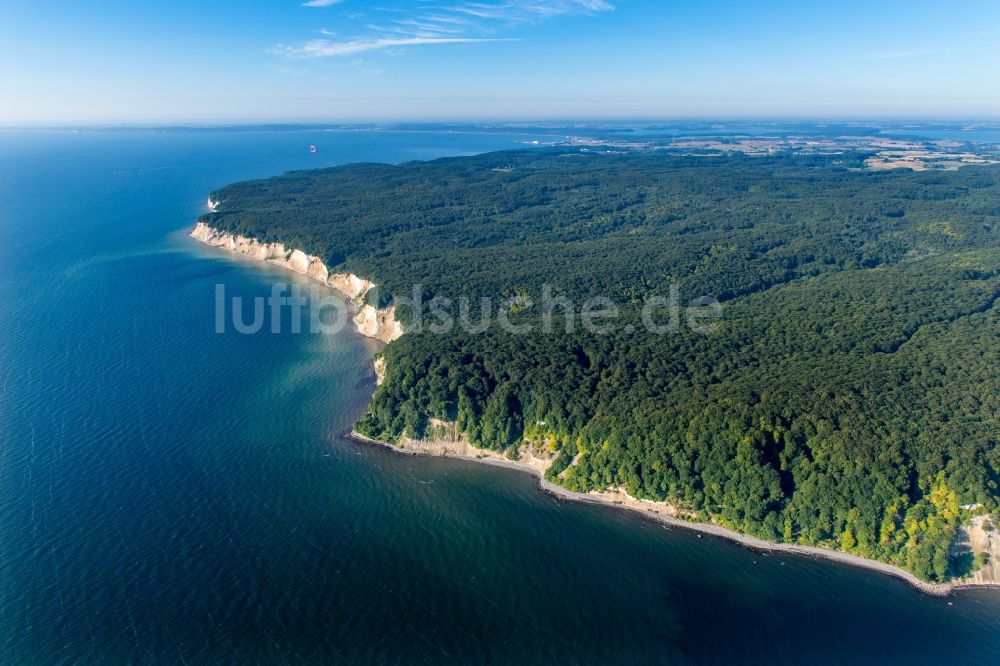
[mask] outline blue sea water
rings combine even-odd
[[[336,335],[214,333],[214,285],[246,299],[269,294],[272,283],[299,278],[201,246],[186,237],[210,190],[235,180],[363,160],[396,162],[514,147],[531,136],[471,133],[242,131],[0,132],[0,587],[0,664],[219,663],[997,663],[1000,659],[1000,592],[971,590],[945,599],[924,596],[897,580],[829,562],[760,553],[605,508],[556,501],[519,473],[454,461],[404,457],[343,438],[375,388],[370,359],[376,345],[348,330]]]
[[[934,125],[905,125],[884,130],[880,133],[890,136],[895,136],[903,138],[920,138],[932,140],[936,140],[966,142],[978,144],[1000,144],[1000,128],[993,123],[983,126],[978,126],[974,124],[967,126],[953,126],[941,127]]]

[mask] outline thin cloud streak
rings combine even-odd
[[[300,46],[289,46],[279,45],[269,51],[293,59],[309,59],[350,55],[370,51],[399,47],[428,45],[514,41],[507,39],[491,39],[456,37],[408,37],[406,38],[380,38],[368,40],[356,40],[344,42],[332,42],[328,40],[312,40]]]
[[[535,0],[506,0],[499,2],[472,2],[448,8],[452,11],[484,19],[505,21],[513,23],[550,18],[566,14],[593,13],[613,10],[614,6],[606,0],[553,0],[546,2]]]
[[[368,22],[365,14],[345,14],[354,20],[364,21],[363,28],[368,34],[334,40],[316,39],[296,45],[278,44],[267,51],[291,59],[310,59],[342,56],[387,49],[414,46],[513,41],[518,39],[502,39],[497,36],[516,27],[537,23],[564,15],[587,15],[614,10],[614,5],[608,0],[483,0],[460,2],[451,6],[431,5],[420,8],[383,7],[375,11],[396,15],[385,22]],[[326,7],[338,4],[344,0],[309,0],[303,6],[314,7]],[[337,36],[330,31],[321,28],[320,33],[326,36]]]
[[[409,18],[391,21],[392,23],[399,27],[391,28],[392,32],[414,31],[418,34],[435,33],[439,33],[458,34],[462,32],[460,28],[453,25],[445,26],[438,23]]]

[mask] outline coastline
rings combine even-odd
[[[321,259],[297,249],[288,247],[283,243],[262,243],[256,239],[225,232],[199,221],[188,235],[199,242],[287,269],[314,279],[346,296],[350,303],[358,308],[352,320],[355,328],[361,335],[387,343],[399,338],[403,333],[402,325],[395,317],[395,307],[377,308],[363,302],[365,295],[377,285],[351,273],[332,273]],[[208,208],[213,211],[217,210],[219,203],[209,199]]]
[[[352,430],[347,437],[363,444],[380,446],[400,455],[441,457],[478,463],[528,473],[538,479],[539,490],[559,499],[628,511],[670,527],[676,527],[728,540],[754,551],[784,553],[827,560],[861,568],[902,579],[922,593],[943,598],[957,590],[983,588],[996,589],[1000,586],[994,583],[960,581],[945,583],[933,583],[925,581],[894,565],[822,547],[772,542],[715,524],[687,521],[667,513],[668,507],[658,502],[633,498],[622,493],[581,493],[568,490],[547,480],[539,466],[508,459],[492,451],[478,450],[476,455],[404,448],[368,437]]]
[[[902,579],[924,594],[942,597],[957,589],[1000,588],[1000,583],[962,580],[945,583],[929,583],[894,565],[823,547],[772,542],[715,524],[689,521],[678,517],[675,509],[664,503],[631,497],[622,491],[580,493],[568,490],[547,480],[543,474],[549,461],[532,456],[524,460],[511,460],[497,453],[472,447],[468,442],[433,443],[415,447],[415,441],[403,448],[350,431],[350,438],[363,443],[385,447],[397,454],[445,457],[490,465],[528,473],[536,477],[541,490],[559,499],[626,510],[671,527],[678,527],[728,540],[755,551],[785,553],[823,559],[866,569]],[[264,244],[257,240],[221,231],[203,222],[198,222],[188,236],[205,244],[279,266],[312,278],[346,296],[358,309],[353,321],[356,331],[363,336],[388,343],[403,335],[402,325],[395,319],[393,306],[377,309],[361,300],[375,284],[353,274],[331,272],[319,258],[278,243]],[[385,365],[375,358],[376,385],[381,383]],[[208,208],[214,212],[220,203],[208,200]]]

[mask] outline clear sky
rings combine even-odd
[[[1000,118],[1000,0],[946,2],[855,0],[824,2],[765,0],[285,0],[87,0],[0,0],[0,123],[315,121],[726,117],[924,117]]]

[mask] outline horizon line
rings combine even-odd
[[[171,129],[188,128],[211,129],[266,127],[363,127],[425,125],[456,125],[479,126],[512,125],[578,125],[585,127],[600,123],[615,124],[646,124],[684,122],[743,123],[803,122],[816,123],[1000,123],[1000,114],[990,116],[974,115],[910,115],[906,114],[852,115],[775,114],[754,116],[744,115],[604,116],[580,117],[480,117],[436,118],[416,117],[385,119],[237,119],[217,120],[213,119],[157,120],[88,120],[42,121],[26,120],[0,121],[0,130],[45,129],[57,130],[74,129]]]

